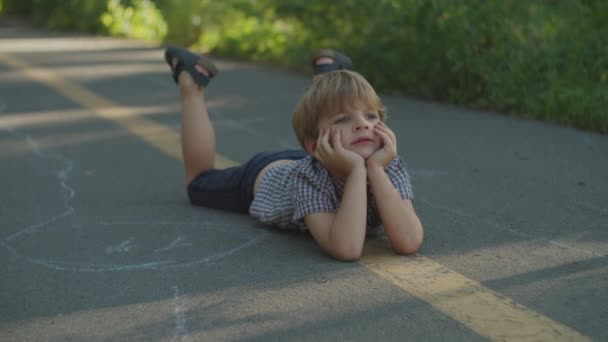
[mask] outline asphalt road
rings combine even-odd
[[[608,136],[542,123],[401,97],[383,96],[389,111],[389,124],[398,135],[398,147],[412,175],[416,207],[425,228],[425,243],[419,255],[407,257],[393,255],[380,237],[371,239],[364,258],[358,263],[339,263],[324,255],[308,235],[282,232],[258,225],[246,216],[190,206],[187,201],[179,152],[179,101],[160,48],[132,41],[56,34],[31,29],[0,19],[0,341],[163,341],[284,340],[345,341],[608,340]],[[290,113],[310,77],[247,63],[217,60],[221,72],[208,89],[207,96],[218,139],[218,150],[227,161],[241,162],[258,151],[298,147],[290,127]]]

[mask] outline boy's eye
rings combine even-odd
[[[335,120],[334,119],[334,123],[342,123],[347,121],[347,117],[343,116],[344,117],[340,117]]]
[[[376,119],[378,118],[378,114],[377,113],[369,112],[371,113],[367,113],[367,118],[370,119]]]

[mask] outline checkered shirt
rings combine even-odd
[[[313,158],[309,156],[290,163],[280,164],[268,170],[261,181],[254,199],[249,209],[250,214],[262,223],[285,229],[299,229],[303,231],[307,229],[302,219],[307,215],[319,212],[326,212],[335,213],[339,207],[345,184],[343,180],[333,176]],[[398,155],[385,169],[390,180],[403,199],[413,199],[413,194],[410,179],[403,159]],[[367,195],[368,199],[367,216],[367,227],[369,232],[381,224],[379,215],[374,198],[368,185]]]

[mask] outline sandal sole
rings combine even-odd
[[[345,69],[352,70],[353,68],[351,59],[347,56],[337,51],[330,49],[322,49],[312,52],[310,58],[310,62],[313,68],[315,75],[335,70]],[[318,65],[314,64],[317,59],[322,57],[328,57],[333,59],[333,63]]]

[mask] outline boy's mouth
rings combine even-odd
[[[353,143],[352,141],[351,145],[364,144],[369,143],[373,143],[373,140],[371,138],[365,137],[361,137],[363,138],[356,139]]]

